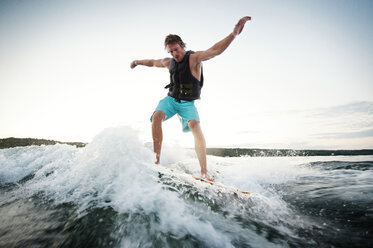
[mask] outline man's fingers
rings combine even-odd
[[[249,16],[244,16],[246,17],[241,18],[239,22],[245,22],[251,20],[251,17]]]
[[[250,16],[246,16],[242,18],[241,18],[237,24],[236,23],[235,31],[236,35],[240,34],[242,31],[246,22],[249,20],[251,20],[251,17]]]
[[[247,21],[251,20],[251,17],[250,16],[246,16],[246,17],[241,18],[239,22],[239,24],[244,25]]]

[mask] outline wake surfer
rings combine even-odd
[[[200,99],[200,95],[203,84],[202,62],[221,54],[242,31],[246,22],[252,18],[247,16],[240,19],[234,28],[233,32],[207,50],[194,52],[185,50],[185,44],[178,35],[171,34],[166,37],[164,44],[167,50],[173,58],[134,60],[130,66],[132,69],[139,65],[151,67],[159,67],[169,69],[170,75],[170,84],[165,87],[169,89],[168,95],[163,99],[159,103],[150,119],[152,123],[153,146],[156,157],[156,164],[160,163],[161,148],[163,139],[162,126],[162,122],[177,114],[181,117],[182,127],[184,132],[192,131],[195,143],[195,150],[200,164],[202,177],[208,180],[212,180],[208,175],[207,171],[206,148],[206,142],[200,126],[200,119],[196,108],[194,104],[194,100]]]

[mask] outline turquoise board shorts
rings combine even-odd
[[[177,114],[179,115],[182,126],[182,130],[185,132],[191,131],[190,130],[187,123],[191,120],[193,120],[200,121],[199,117],[198,112],[194,104],[194,101],[189,101],[181,100],[180,103],[174,98],[170,96],[166,96],[165,98],[160,101],[154,112],[159,111],[159,110],[164,112],[165,114],[165,120],[167,120]],[[152,123],[153,116],[151,116],[150,120]]]

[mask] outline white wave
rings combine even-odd
[[[5,183],[16,182],[29,175],[38,172],[41,168],[45,171],[51,169],[54,165],[58,165],[66,161],[70,161],[74,158],[74,154],[76,150],[76,148],[72,146],[59,144],[52,146],[38,146],[20,147],[5,149],[0,150],[0,183]]]
[[[318,169],[298,165],[307,163],[317,158],[236,158],[208,157],[208,168],[218,182],[243,190],[259,194],[254,199],[244,198],[223,200],[214,186],[193,180],[180,179],[183,183],[193,186],[207,199],[219,203],[226,216],[220,215],[210,209],[209,203],[188,200],[178,191],[170,190],[159,182],[157,168],[170,168],[184,175],[199,175],[200,168],[193,150],[186,150],[166,144],[163,148],[162,166],[154,165],[154,153],[140,141],[135,130],[128,127],[108,128],[99,134],[84,148],[62,145],[6,149],[0,151],[0,174],[1,182],[16,182],[33,173],[34,177],[21,186],[22,191],[32,195],[40,192],[56,203],[72,202],[79,206],[82,215],[92,207],[111,207],[119,213],[140,214],[147,216],[157,215],[157,220],[153,220],[150,232],[172,233],[174,237],[183,237],[188,234],[205,242],[211,247],[231,247],[234,240],[241,235],[246,235],[265,247],[274,246],[253,230],[246,229],[235,221],[236,216],[254,219],[269,226],[275,226],[279,230],[293,235],[289,229],[291,225],[307,225],[294,216],[292,211],[282,199],[281,193],[274,186],[296,181],[301,177],[314,174]],[[133,236],[123,240],[122,246],[126,247],[130,244],[146,244],[149,230],[134,226]]]
[[[14,157],[26,152],[27,156],[19,156],[16,161],[10,162],[12,158],[9,154],[3,158],[8,165],[5,171],[11,170],[11,166],[26,171],[6,174],[8,180],[17,180],[30,173],[35,173],[34,177],[23,185],[19,192],[26,192],[30,195],[40,192],[57,204],[71,201],[81,208],[79,213],[83,214],[92,207],[110,207],[121,213],[137,213],[147,215],[155,214],[160,221],[152,223],[156,228],[151,231],[156,232],[172,233],[176,237],[182,237],[186,235],[191,235],[215,247],[225,243],[226,248],[230,246],[230,239],[218,230],[208,221],[202,218],[194,211],[180,198],[178,193],[167,190],[158,181],[158,175],[154,170],[154,155],[138,138],[136,133],[133,129],[125,127],[107,129],[99,134],[84,149],[61,145],[47,147],[27,148],[19,149],[14,155]],[[141,237],[146,239],[147,233],[137,233],[135,238]],[[30,166],[30,156],[33,162]]]

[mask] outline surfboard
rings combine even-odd
[[[162,166],[158,166],[153,168],[158,172],[169,176],[170,177],[177,178],[182,181],[187,182],[191,179],[197,180],[211,185],[215,187],[218,187],[228,192],[244,194],[245,195],[254,195],[254,194],[247,191],[245,191],[238,189],[234,187],[228,186],[218,182],[210,181],[206,179],[191,175],[184,172],[182,172]]]
[[[191,176],[196,180],[198,180],[209,184],[212,185],[223,188],[232,190],[233,188],[234,190],[234,191],[244,194],[249,195],[253,194],[252,193],[245,191],[226,186],[220,183],[217,183],[209,180],[194,176]]]

